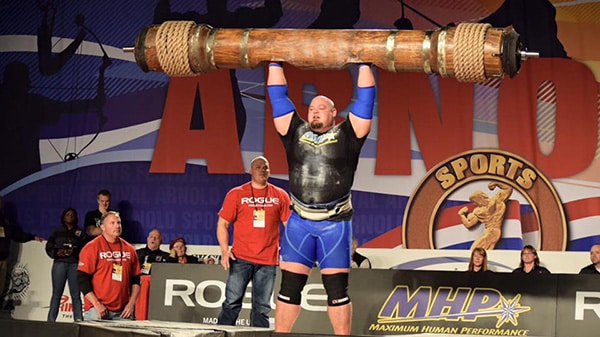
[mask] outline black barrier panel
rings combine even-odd
[[[600,336],[600,276],[596,275],[562,275],[559,277],[558,290],[558,306],[556,316],[556,336]]]
[[[507,273],[475,273],[440,271],[419,271],[372,269],[353,269],[350,274],[349,292],[354,308],[352,335],[396,335],[419,334],[585,337],[596,336],[599,327],[600,303],[600,283],[578,275],[523,275]],[[200,265],[156,264],[153,271],[150,293],[149,319],[172,321],[215,324],[224,298],[227,273],[219,265]],[[323,288],[318,270],[314,269],[302,293],[302,310],[292,332],[303,334],[333,334],[327,315],[327,297]],[[250,306],[250,288],[240,315],[240,325],[246,325]],[[279,272],[275,287],[275,293],[279,290]],[[575,319],[575,313],[582,313],[582,319]]]
[[[227,277],[227,273],[221,265],[177,264],[153,264],[152,280],[150,286],[150,296],[148,312],[148,319],[153,320],[189,322],[193,323],[216,324],[217,320],[225,294],[225,284]],[[242,310],[240,317],[241,325],[247,325],[248,315],[248,310]]]
[[[17,337],[33,336],[38,337],[55,337],[59,336],[70,337],[79,337],[79,326],[76,324],[58,322],[60,323],[21,320],[3,319],[0,322],[0,330],[2,336]]]
[[[210,324],[217,324],[217,319],[225,294],[225,285],[227,278],[227,272],[219,265],[209,265],[155,264],[153,266],[148,313],[148,319],[153,320],[175,321]],[[315,269],[311,274],[303,291],[302,313],[298,319],[298,323],[294,326],[293,332],[308,333],[333,334],[333,329],[327,318],[327,298],[321,280],[319,271]],[[249,322],[251,287],[249,287],[238,320],[238,325],[247,326]],[[275,283],[274,294],[278,293],[280,286],[280,275],[278,271]],[[274,311],[270,311],[270,317],[271,324],[273,327]],[[272,295],[271,300],[272,309],[276,307]]]
[[[464,335],[555,336],[555,324],[548,324],[548,317],[554,317],[556,309],[556,275],[526,276],[501,273],[477,273],[433,271],[373,270],[358,270],[352,273],[350,290],[354,306],[353,334],[389,335],[394,334],[453,334]]]

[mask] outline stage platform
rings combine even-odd
[[[154,321],[106,321],[100,322],[96,321],[72,323],[59,322],[55,323],[9,319],[1,319],[0,324],[0,330],[3,336],[14,337],[53,337],[57,336],[66,337],[148,337],[152,336],[163,337],[270,337],[273,333],[272,329],[235,326],[226,326],[176,322]]]
[[[272,329],[235,326],[225,326],[204,324],[158,321],[115,321],[67,323],[63,322],[52,323],[46,322],[9,319],[0,319],[0,330],[3,336],[12,337],[53,337],[57,336],[66,337],[185,337],[305,337],[334,336],[319,334],[288,334],[274,333]],[[473,335],[437,334],[405,334],[397,336],[410,337],[477,337]]]

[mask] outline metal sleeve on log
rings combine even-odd
[[[340,30],[310,29],[222,29],[187,21],[169,21],[162,24],[143,28],[138,35],[134,50],[136,62],[145,71],[162,71],[171,76],[190,76],[218,69],[254,68],[271,61],[282,61],[303,69],[342,69],[351,64],[362,63],[371,63],[382,69],[392,72],[419,72],[432,73],[466,82],[479,82],[508,75],[512,77],[519,71],[521,60],[520,53],[521,47],[517,33],[509,29],[493,28],[488,24],[462,23],[457,26],[425,31],[407,30],[366,30],[344,29]]]

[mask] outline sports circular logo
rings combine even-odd
[[[489,190],[497,190],[496,194],[491,197],[482,191],[474,191],[469,198],[472,204],[459,210],[457,216],[467,228],[477,222],[482,223],[485,228],[485,234],[473,243],[482,247],[495,248],[489,243],[496,243],[499,237],[507,202],[513,190],[518,191],[527,201],[531,207],[534,218],[538,225],[540,234],[538,248],[544,250],[562,251],[566,249],[567,239],[567,224],[564,209],[556,191],[548,178],[530,162],[512,153],[496,149],[478,149],[465,152],[438,164],[429,171],[415,189],[408,202],[403,223],[403,242],[405,248],[422,249],[435,249],[434,232],[441,211],[449,196],[473,183],[488,182]]]

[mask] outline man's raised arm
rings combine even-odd
[[[283,68],[281,63],[273,62],[269,64],[268,70],[267,87],[272,108],[275,128],[280,135],[286,135],[288,131],[295,108],[288,96],[288,92],[287,83],[284,74]]]
[[[368,64],[360,64],[357,80],[357,98],[350,110],[349,118],[357,137],[362,138],[366,136],[370,131],[372,121],[376,90],[375,89],[375,80],[371,66]]]

